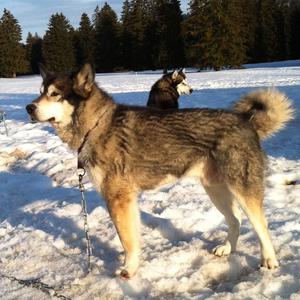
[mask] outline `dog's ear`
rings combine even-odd
[[[174,71],[173,71],[171,76],[172,78],[172,80],[176,80],[176,79],[178,75],[178,71],[176,70]]]
[[[181,73],[185,74],[185,70],[186,72],[185,68],[181,68],[179,71],[179,73]]]
[[[42,63],[38,63],[38,67],[39,67],[40,74],[42,77],[43,81],[45,81],[45,80],[51,73],[51,71],[50,73]]]
[[[93,86],[95,77],[95,73],[93,68],[91,64],[87,63],[85,63],[81,68],[77,74],[75,75],[74,82],[74,88],[76,92],[83,96],[87,96],[91,91]]]

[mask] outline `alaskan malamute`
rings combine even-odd
[[[153,85],[150,91],[148,100],[147,105],[149,107],[154,107],[160,109],[178,109],[179,107],[178,99],[180,95],[185,94],[191,94],[193,90],[189,85],[187,81],[186,76],[184,69],[180,69],[179,71],[175,70],[174,72],[165,74],[157,81]]]
[[[140,217],[137,202],[137,196],[141,191],[155,188],[160,185],[172,182],[184,176],[193,176],[203,185],[211,200],[224,216],[228,225],[228,235],[224,243],[213,250],[214,254],[218,256],[227,255],[235,251],[241,223],[240,207],[248,217],[258,236],[261,248],[261,266],[271,269],[276,268],[278,263],[268,231],[263,209],[265,156],[261,148],[260,142],[282,128],[292,118],[293,112],[290,100],[283,94],[273,89],[255,91],[245,96],[237,102],[231,111],[220,109],[208,109],[160,110],[116,104],[110,96],[95,84],[95,75],[91,65],[85,64],[79,72],[68,75],[51,73],[41,68],[43,80],[41,95],[25,108],[33,120],[41,122],[50,122],[62,140],[68,144],[70,148],[77,151],[79,160],[86,170],[95,187],[104,197],[110,214],[125,251],[125,264],[118,272],[122,278],[130,278],[135,274],[139,266],[140,244]]]

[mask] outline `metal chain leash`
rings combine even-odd
[[[87,208],[86,201],[84,195],[85,190],[84,186],[82,182],[86,171],[82,168],[78,168],[79,188],[81,195],[81,206],[82,208],[81,213],[83,217],[84,221],[84,227],[86,242],[86,250],[88,262],[88,271],[92,270],[91,260],[92,252],[91,241],[89,236],[89,232]],[[55,288],[48,285],[42,282],[38,279],[31,279],[27,280],[19,279],[13,276],[4,275],[0,273],[0,277],[7,279],[13,282],[17,282],[19,284],[23,286],[30,287],[39,290],[44,293],[52,297],[56,297],[58,299],[66,300],[70,300],[70,298],[60,294],[55,290]],[[1,124],[1,118],[0,121]]]
[[[82,182],[83,178],[85,174],[85,170],[83,168],[79,168],[78,171],[79,184],[79,188],[81,195],[81,203],[82,211],[81,211],[84,221],[84,227],[86,242],[86,250],[88,262],[88,271],[91,271],[92,269],[91,261],[92,251],[91,241],[90,239],[89,232],[87,208],[86,202],[84,194],[85,190],[84,186]]]
[[[11,282],[15,282],[23,286],[30,287],[39,290],[44,293],[47,294],[52,297],[56,297],[58,299],[67,300],[71,300],[71,299],[65,296],[60,294],[56,291],[54,287],[48,285],[42,282],[38,279],[29,279],[27,280],[19,279],[13,276],[3,275],[5,274],[0,274],[0,277],[10,280]]]

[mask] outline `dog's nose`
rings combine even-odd
[[[190,95],[193,91],[193,90],[191,87],[190,91]]]
[[[26,111],[27,109],[28,114],[31,114],[29,115],[33,114],[37,107],[35,104],[30,104],[26,106]]]

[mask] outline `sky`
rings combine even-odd
[[[43,36],[47,28],[50,16],[55,13],[60,12],[64,14],[69,20],[72,26],[76,28],[79,26],[80,18],[82,13],[85,12],[91,17],[96,6],[99,5],[99,7],[103,6],[105,1],[89,0],[0,0],[0,17],[4,8],[9,10],[19,22],[22,28],[23,42],[26,38],[29,31],[34,34],[36,32],[41,36]],[[107,0],[106,1],[116,12],[119,15],[122,9],[123,0]],[[187,0],[182,0],[182,9],[185,10],[187,5],[186,6]]]

